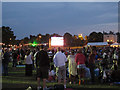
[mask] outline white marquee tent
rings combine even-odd
[[[105,46],[109,45],[108,42],[95,42],[91,43],[88,43],[87,46]]]

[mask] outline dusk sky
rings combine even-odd
[[[56,33],[62,35],[64,35],[65,32],[68,32],[73,35],[77,35],[82,33],[84,36],[89,34],[94,31],[99,32],[107,31],[106,32],[112,31],[117,32],[118,30],[118,3],[116,2],[72,2],[55,2],[57,3],[51,2],[3,2],[2,7],[2,25],[11,27],[17,37],[17,39],[21,39],[27,36],[27,37],[30,35],[36,35],[40,33],[43,34],[49,33],[50,34]]]

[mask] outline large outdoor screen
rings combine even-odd
[[[64,41],[63,37],[51,37],[51,46],[63,46],[64,45]]]

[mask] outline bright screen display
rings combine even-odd
[[[63,46],[64,45],[64,41],[63,37],[51,37],[51,46]]]

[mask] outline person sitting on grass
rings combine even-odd
[[[49,71],[49,75],[48,82],[54,82],[55,80],[55,74],[56,74],[54,70],[54,65],[52,65]]]

